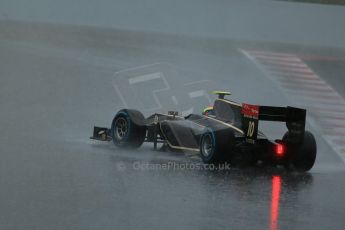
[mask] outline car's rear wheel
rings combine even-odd
[[[311,132],[307,131],[305,131],[303,142],[299,144],[295,144],[289,143],[289,134],[288,132],[284,135],[283,140],[287,145],[287,162],[286,164],[287,168],[292,169],[298,171],[307,171],[311,169],[315,163],[317,151],[317,146],[315,138]]]
[[[111,133],[113,141],[116,146],[121,147],[137,148],[141,146],[144,141],[146,136],[146,132],[145,119],[143,115],[139,111],[135,110],[124,109],[119,111],[115,116],[112,123],[111,129]]]
[[[233,139],[233,134],[230,132],[225,131],[221,132],[215,132],[211,130],[209,130],[203,134],[200,140],[200,155],[204,163],[212,164],[213,163],[219,163],[223,162],[228,159],[231,153],[231,150],[234,138]]]

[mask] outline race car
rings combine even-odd
[[[202,114],[191,114],[187,116],[179,116],[178,112],[172,110],[166,114],[157,113],[145,118],[141,112],[131,109],[122,109],[115,115],[110,128],[100,127],[94,127],[92,139],[103,141],[112,141],[117,146],[123,148],[138,148],[145,142],[151,142],[156,150],[158,144],[162,143],[162,150],[195,152],[200,155],[203,162],[207,164],[221,163],[227,161],[235,165],[255,165],[259,164],[280,165],[292,170],[307,171],[311,169],[315,163],[317,148],[316,142],[312,133],[305,130],[306,116],[306,110],[300,108],[253,105],[245,103],[241,104],[225,98],[230,92],[214,91],[218,96],[213,105],[214,106],[206,107]],[[258,129],[259,121],[285,122],[288,132],[280,139],[270,140]]]

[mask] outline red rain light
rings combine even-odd
[[[279,156],[283,156],[285,152],[285,148],[283,144],[278,143],[277,145],[276,143],[275,149],[275,153]]]

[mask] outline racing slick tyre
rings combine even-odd
[[[299,144],[295,144],[289,143],[288,138],[289,140],[289,134],[288,132],[284,135],[283,140],[284,143],[287,143],[288,161],[286,165],[287,168],[290,169],[298,171],[306,171],[310,170],[313,166],[315,162],[316,158],[317,148],[316,141],[312,133],[308,131],[305,131],[303,142]]]
[[[124,109],[118,112],[115,116],[112,122],[111,129],[111,133],[114,144],[119,147],[136,148],[140,147],[144,141],[146,136],[146,130],[145,119],[142,113],[136,110]]]
[[[229,159],[229,155],[231,154],[231,150],[234,144],[234,137],[233,133],[228,131],[229,130],[220,131],[216,132],[210,129],[202,135],[200,141],[200,154],[203,162],[208,164],[221,163]]]

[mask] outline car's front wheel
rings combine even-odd
[[[112,123],[111,130],[112,138],[115,145],[119,147],[126,147],[137,148],[141,146],[145,139],[146,135],[146,127],[144,123],[145,119],[143,115],[139,111],[126,109],[122,109],[115,116]]]

